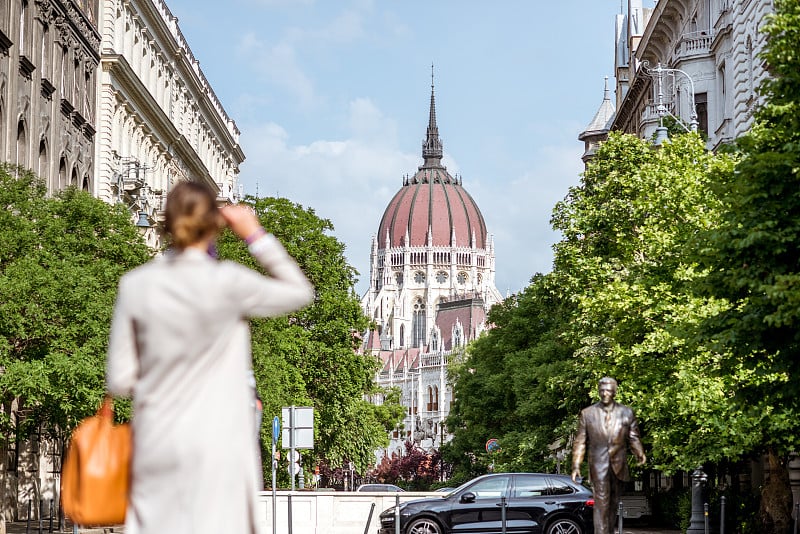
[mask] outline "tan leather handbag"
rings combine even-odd
[[[113,425],[113,401],[107,396],[97,414],[82,421],[73,433],[63,466],[61,482],[61,498],[64,512],[74,523],[83,526],[110,526],[124,523],[128,497],[131,450],[131,432],[129,424]]]

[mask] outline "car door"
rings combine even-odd
[[[506,515],[507,533],[539,534],[543,532],[543,520],[547,512],[555,506],[555,501],[550,494],[550,487],[546,476],[538,474],[516,474],[513,478],[513,485]]]
[[[511,475],[499,474],[480,479],[460,492],[456,497],[450,512],[449,525],[453,533],[471,533],[494,534],[502,532],[500,506],[502,497],[508,498],[510,486]]]

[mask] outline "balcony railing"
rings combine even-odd
[[[708,31],[701,31],[684,34],[676,46],[675,52],[680,56],[688,56],[708,54],[713,40],[713,35]]]

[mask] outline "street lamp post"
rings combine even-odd
[[[666,128],[663,124],[664,116],[668,115],[673,117],[688,132],[696,132],[698,128],[698,117],[696,109],[694,84],[691,76],[684,71],[679,69],[662,67],[661,62],[657,63],[656,68],[648,68],[648,61],[642,61],[642,67],[645,73],[656,80],[658,90],[656,111],[659,116],[659,126],[656,130],[656,139],[655,144],[660,145],[667,137]],[[665,75],[674,77],[681,74],[689,83],[690,89],[688,97],[690,108],[689,128],[688,129],[681,119],[672,114],[665,104],[663,87]]]
[[[704,487],[708,478],[706,473],[699,467],[691,475],[692,480],[691,497],[691,515],[690,524],[686,532],[687,534],[702,533],[707,532],[706,528],[707,516],[707,508],[704,509],[704,498],[703,500]]]

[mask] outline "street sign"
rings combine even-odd
[[[490,438],[486,443],[485,447],[487,452],[491,453],[499,451],[500,449],[499,441],[495,438]]]
[[[277,415],[273,418],[272,431],[272,436],[273,442],[277,442],[278,438],[279,438],[281,425],[280,424],[280,419]]]
[[[287,469],[290,475],[296,475],[300,472],[301,468],[299,464],[294,462],[290,462],[287,467]]]
[[[293,450],[287,455],[290,462],[299,462],[301,457],[299,451],[295,450]]]
[[[282,434],[281,444],[283,448],[310,449],[314,449],[314,411],[313,407],[293,407],[294,413],[291,417],[292,407],[282,407]],[[290,442],[290,429],[292,429],[293,435]]]

